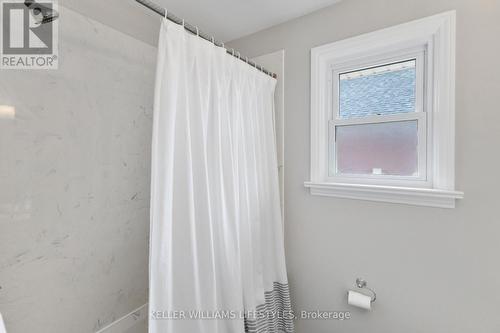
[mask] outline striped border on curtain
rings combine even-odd
[[[256,318],[248,318],[247,315],[244,319],[245,331],[247,333],[293,333],[293,315],[292,311],[288,284],[284,284],[277,282],[273,282],[273,290],[265,292],[265,303],[256,307]]]

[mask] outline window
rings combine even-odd
[[[451,208],[455,206],[455,199],[463,197],[463,193],[454,190],[454,46],[455,12],[450,12],[315,48],[311,51],[311,180],[304,184],[311,189],[311,194]]]
[[[418,52],[390,57],[378,56],[370,62],[358,61],[346,66],[334,66],[332,70],[332,115],[329,121],[329,157],[328,176],[331,181],[402,185],[406,179],[408,184],[427,185],[426,144],[427,122],[424,107],[424,49],[419,49]]]

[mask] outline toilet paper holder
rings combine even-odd
[[[371,303],[375,302],[377,298],[375,291],[367,286],[367,281],[361,278],[357,278],[356,281],[356,286],[360,289],[365,289],[372,293],[371,299]]]

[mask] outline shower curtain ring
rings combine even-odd
[[[165,16],[164,14],[165,19],[168,19],[168,11],[169,10],[165,9]]]
[[[182,19],[182,25],[185,29],[185,21],[186,20]]]
[[[196,33],[198,37],[199,35],[199,29],[196,25]]]
[[[240,55],[241,55],[239,51],[237,51],[238,60],[239,59],[241,59]]]
[[[213,36],[211,36],[211,42],[215,45],[216,45],[215,42],[215,40]]]

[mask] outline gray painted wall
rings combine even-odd
[[[500,288],[498,195],[500,160],[498,149],[500,138],[500,118],[498,104],[500,85],[499,53],[500,19],[500,2],[493,0],[348,0],[328,8],[233,42],[229,45],[252,57],[285,48],[285,227],[288,271],[295,309],[351,310],[353,318],[348,321],[297,321],[297,333],[344,332],[348,333],[479,332],[491,333],[500,331]],[[302,184],[309,176],[309,110],[310,48],[452,9],[457,9],[457,30],[456,183],[458,189],[465,191],[465,199],[458,202],[456,209],[451,210],[311,196]],[[346,290],[352,286],[357,275],[364,277],[380,296],[372,312],[367,313],[348,307],[345,300]]]
[[[14,105],[17,112],[14,120],[0,118],[0,306],[9,333],[45,332],[49,333],[87,333],[95,331],[147,302],[150,157],[152,114],[156,52],[155,48],[63,7],[60,22],[60,37],[59,70],[45,71],[0,70],[0,104]]]

